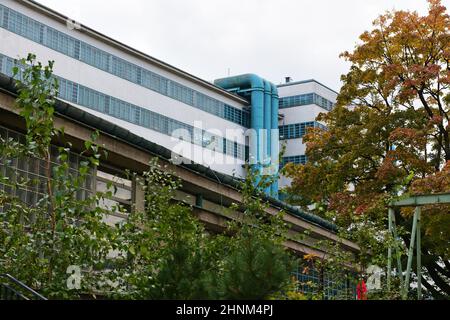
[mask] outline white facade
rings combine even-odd
[[[5,11],[8,11],[8,18],[18,13],[23,15],[73,38],[79,40],[125,61],[168,79],[228,105],[236,109],[242,110],[247,107],[246,101],[230,94],[224,90],[168,65],[141,54],[116,42],[83,27],[79,29],[69,28],[66,21],[56,13],[46,12],[44,7],[35,7],[26,1],[0,0],[0,16],[0,55],[15,59],[25,57],[30,53],[36,54],[38,60],[45,64],[49,60],[55,60],[54,73],[55,75],[114,98],[151,111],[192,127],[200,127],[204,130],[212,130],[214,135],[226,137],[227,130],[241,132],[230,139],[245,146],[244,126],[157,92],[138,84],[105,71],[60,52],[20,34],[21,30],[17,31],[12,29],[5,20]],[[242,166],[245,160],[216,151],[212,152],[201,146],[183,142],[168,135],[119,119],[85,106],[74,104],[81,109],[94,114],[125,128],[132,132],[171,150],[178,146],[178,150],[186,150],[183,156],[225,174],[243,176],[244,172]],[[22,29],[30,27],[28,23],[23,23]],[[212,156],[217,157],[211,162]],[[201,161],[206,157],[207,161]]]
[[[280,128],[291,125],[290,136],[283,135],[283,130],[280,130],[280,147],[285,144],[285,152],[283,156],[284,163],[293,162],[298,164],[308,160],[305,157],[306,148],[302,138],[303,132],[297,132],[294,127],[296,124],[313,125],[317,126],[322,124],[315,123],[317,116],[321,113],[328,112],[336,102],[337,92],[314,80],[304,80],[306,81],[290,82],[278,86],[278,90],[280,101],[280,107],[279,112],[282,116],[282,120],[279,122]],[[279,182],[280,188],[287,186],[291,183],[291,180],[281,175]],[[294,128],[294,134],[291,133]]]

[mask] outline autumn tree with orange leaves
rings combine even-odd
[[[303,165],[287,165],[283,172],[293,180],[292,186],[286,191],[293,196],[291,201],[304,206],[315,204],[314,210],[317,214],[330,216],[362,247],[361,260],[363,264],[386,262],[386,242],[383,237],[386,229],[387,201],[402,194],[450,192],[450,18],[440,0],[429,0],[428,15],[422,16],[416,12],[402,11],[388,12],[378,17],[373,24],[373,30],[364,32],[360,37],[360,41],[352,52],[344,52],[341,56],[351,63],[350,71],[340,79],[343,83],[336,106],[331,112],[319,115],[318,120],[326,123],[327,129],[316,128],[310,129],[304,139],[307,145],[308,164]],[[429,294],[437,298],[450,297],[450,206],[426,206],[423,211],[424,239],[423,257],[424,271],[424,284]],[[410,209],[396,212],[397,223],[409,231],[411,223]],[[409,235],[406,231],[402,236],[405,244],[409,245]]]

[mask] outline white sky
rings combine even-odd
[[[340,75],[347,72],[349,65],[338,56],[342,52],[354,48],[359,36],[362,32],[371,28],[371,22],[380,14],[393,8],[415,10],[422,14],[426,14],[427,4],[425,0],[244,0],[128,0],[124,1],[102,0],[37,0],[41,3],[74,19],[106,35],[208,81],[225,76],[244,73],[255,73],[277,84],[283,82],[285,76],[291,76],[294,81],[313,78],[338,91],[340,87]],[[446,7],[450,9],[450,0],[441,0]]]

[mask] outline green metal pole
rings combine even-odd
[[[421,267],[421,211],[420,207],[418,207],[417,226],[417,245],[416,243],[417,249],[417,268],[418,286],[417,288],[418,300],[422,300],[422,289],[421,274],[422,276]]]
[[[420,207],[416,207],[415,210],[413,221],[413,225],[411,235],[410,245],[408,254],[408,258],[407,267],[404,286],[403,291],[403,299],[407,299],[407,293],[409,288],[409,284],[411,269],[413,256],[414,252],[413,253],[415,242],[415,238],[417,230],[417,224],[418,216],[420,212]]]
[[[387,280],[387,285],[389,292],[391,289],[391,283],[392,263],[392,248],[390,243],[388,249],[388,253]],[[390,208],[388,210],[388,224],[389,236],[392,236],[392,219],[391,217],[393,210],[394,209]]]
[[[403,286],[403,272],[401,260],[401,255],[398,242],[398,237],[396,229],[396,224],[394,211],[392,208],[392,213],[391,217],[392,221],[392,226],[394,237],[394,246],[396,257],[397,263],[398,275],[400,282],[400,288],[404,287]]]

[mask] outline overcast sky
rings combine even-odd
[[[347,71],[349,65],[338,57],[344,50],[352,50],[362,32],[371,28],[371,23],[379,14],[392,9],[403,9],[416,10],[422,14],[426,14],[427,6],[426,0],[242,0],[130,0],[122,1],[100,0],[38,0],[39,2],[115,39],[208,81],[225,76],[246,73],[255,73],[277,84],[283,82],[285,76],[291,76],[294,81],[313,78],[336,90],[340,88],[340,75]],[[450,0],[442,0],[446,7],[450,9]]]

